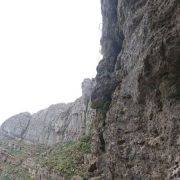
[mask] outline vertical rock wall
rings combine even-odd
[[[92,107],[96,109],[96,119],[94,122],[94,136],[93,140],[94,146],[94,153],[97,157],[97,167],[98,173],[105,175],[103,179],[175,179],[180,178],[180,2],[177,0],[101,0],[103,21],[102,39],[101,40],[103,59],[97,67],[96,86],[92,94]]]

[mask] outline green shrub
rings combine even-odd
[[[87,154],[91,153],[91,150],[90,137],[86,136],[87,137],[83,137],[81,140],[77,141],[72,141],[56,147],[47,157],[41,157],[39,158],[39,162],[43,167],[47,167],[48,169],[52,169],[63,174],[68,177],[70,177],[76,174],[83,176],[87,176],[86,175],[87,170],[84,164],[84,155]]]
[[[32,180],[27,170],[22,168],[22,167],[15,166],[7,164],[6,164],[4,169],[0,174],[0,180],[10,180],[19,178],[17,179],[21,180]]]

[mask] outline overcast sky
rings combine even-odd
[[[73,101],[81,95],[81,83],[83,79],[88,77],[93,78],[96,73],[96,67],[101,57],[99,53],[100,46],[99,43],[101,34],[99,27],[101,22],[100,5],[99,0],[26,0],[0,0],[0,123],[11,116],[18,113],[28,111],[32,113],[56,103]]]

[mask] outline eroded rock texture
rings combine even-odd
[[[89,133],[91,122],[94,116],[95,111],[91,109],[90,104],[91,104],[90,97],[94,83],[91,79],[85,79],[82,85],[82,96],[73,103],[65,104],[59,104],[53,105],[46,109],[38,112],[32,115],[28,113],[23,113],[16,115],[5,121],[2,125],[0,129],[0,134],[1,138],[5,138],[16,139],[35,144],[40,144],[53,145],[57,143],[61,143],[66,142],[72,140],[77,140],[84,135]]]
[[[94,122],[94,129],[95,129],[93,141],[94,145],[94,152],[99,160],[97,162],[97,169],[99,173],[104,175],[104,179],[132,179],[136,180],[161,179],[176,179],[180,178],[179,158],[180,156],[180,35],[180,2],[177,0],[101,0],[103,21],[102,39],[101,40],[103,59],[99,64],[97,68],[96,86],[92,95],[92,107],[96,109],[96,119]]]

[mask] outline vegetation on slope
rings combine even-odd
[[[28,170],[37,170],[36,172],[38,173],[37,167],[42,169],[46,169],[51,178],[51,174],[55,173],[63,176],[68,179],[75,175],[79,175],[85,178],[88,176],[88,164],[86,158],[91,152],[91,145],[89,136],[85,136],[79,140],[57,145],[53,147],[49,148],[45,148],[42,146],[38,146],[28,145],[21,142],[17,143],[18,142],[11,142],[11,147],[8,142],[0,142],[0,146],[1,150],[7,154],[10,158],[0,163],[1,168],[0,171],[0,180],[20,179],[25,180],[31,180],[33,176]],[[22,165],[24,161],[29,158],[34,161],[35,166],[30,163],[27,167]]]
[[[87,175],[87,166],[85,163],[85,155],[86,155],[92,152],[91,151],[90,137],[88,136],[84,137],[81,140],[77,141],[72,141],[67,143],[63,145],[60,145],[53,149],[49,155],[45,157],[41,156],[39,157],[38,162],[43,167],[48,167],[48,169],[54,170],[57,172],[59,172],[68,178],[74,175],[79,175],[83,177],[86,177]]]
[[[21,180],[32,180],[32,179],[29,173],[26,169],[21,167],[22,166],[18,166],[7,164],[5,164],[4,169],[0,174],[0,180],[10,180],[14,179]]]

